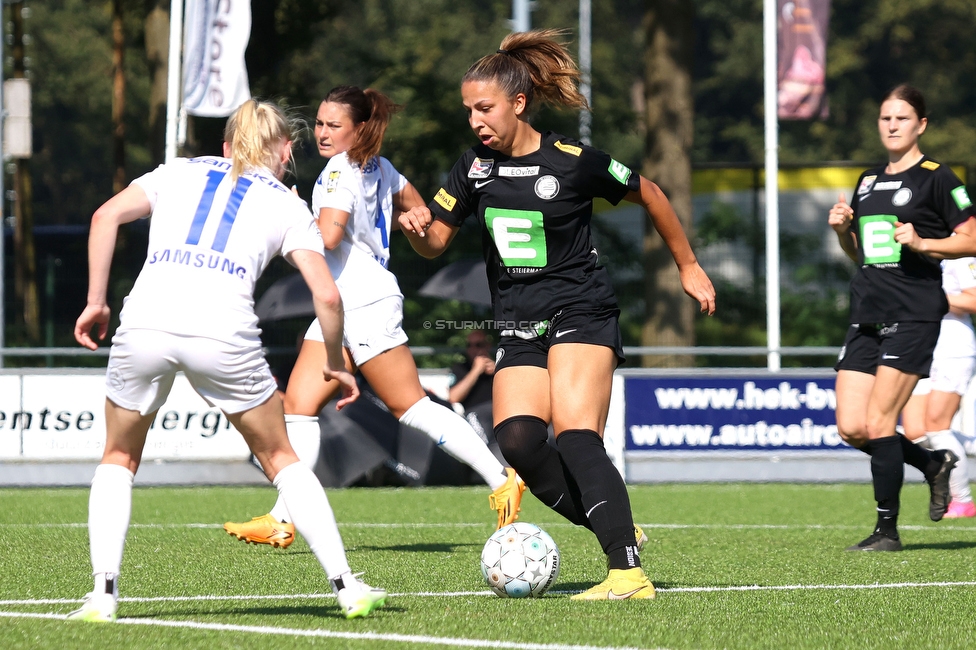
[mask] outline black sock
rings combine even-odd
[[[591,526],[608,558],[608,569],[627,569],[641,566],[637,551],[632,513],[626,486],[620,474],[606,453],[603,441],[595,431],[583,429],[563,431],[557,438],[557,444],[564,462],[581,491],[582,502]]]
[[[532,416],[515,416],[505,420],[494,428],[495,438],[505,459],[516,471],[536,498],[574,524],[590,528],[577,486],[570,478],[558,451],[548,443],[548,426],[542,419]]]
[[[938,471],[941,466],[941,463],[933,453],[910,440],[906,436],[898,435],[900,442],[905,463],[919,470],[927,477],[934,476]]]
[[[897,518],[900,506],[900,492],[904,479],[904,458],[900,436],[889,436],[882,438],[872,439],[865,447],[871,455],[871,466],[875,498],[877,502],[878,520],[877,531],[897,538]]]

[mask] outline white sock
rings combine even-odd
[[[466,420],[449,409],[435,403],[425,396],[407,410],[401,418],[400,422],[424,432],[452,457],[468,465],[478,473],[493,490],[504,484],[508,478],[504,468],[490,451],[485,443],[470,426]]]
[[[112,464],[101,464],[96,469],[91,484],[88,521],[92,567],[96,582],[96,593],[106,593],[106,579],[116,579],[120,571],[124,545],[131,514],[132,487],[134,476],[127,468]],[[117,594],[117,584],[112,588]],[[97,589],[101,582],[101,592]]]
[[[932,444],[927,435],[922,435],[922,436],[912,441],[915,444],[923,448],[931,451],[935,449]]]
[[[321,484],[312,471],[301,463],[292,463],[277,473],[274,483],[286,505],[287,509],[298,532],[303,536],[330,579],[350,571],[340,534],[330,505]]]
[[[959,460],[950,474],[950,492],[952,500],[964,502],[973,501],[969,485],[968,461],[964,448],[952,430],[943,430],[936,432],[928,432],[927,436],[935,449],[950,450],[955,453]]]
[[[299,459],[306,468],[314,469],[319,457],[321,438],[321,433],[318,422],[318,417],[314,416],[290,415],[285,414],[286,428],[289,440]],[[280,522],[292,522],[291,517],[280,494],[270,514]]]

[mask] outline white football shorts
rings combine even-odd
[[[195,391],[211,406],[231,414],[240,413],[261,405],[275,393],[277,386],[259,343],[249,346],[234,345],[210,338],[179,335],[148,329],[130,329],[119,332],[113,337],[106,378],[106,395],[114,403],[124,408],[137,411],[144,415],[156,411],[165,403],[177,372],[182,370]]]
[[[402,297],[398,295],[387,297],[364,306],[345,311],[344,316],[343,346],[348,349],[357,368],[382,353],[408,342],[408,338],[402,328]],[[306,340],[324,342],[320,324],[317,318],[312,322],[305,335]]]
[[[929,378],[924,378],[918,381],[912,395],[924,395],[933,390],[948,393],[965,394],[976,367],[976,357],[964,357],[939,358],[933,359]]]

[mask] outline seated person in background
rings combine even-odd
[[[467,413],[482,404],[492,402],[492,386],[495,364],[491,356],[491,342],[487,334],[482,330],[473,330],[468,334],[465,354],[467,358],[464,362],[456,364],[451,368],[452,384],[449,390],[449,401],[453,404],[460,403]]]

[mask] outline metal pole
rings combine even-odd
[[[4,120],[6,113],[3,103],[3,85],[4,81],[3,66],[5,58],[4,50],[6,30],[6,18],[3,11],[3,5],[0,5],[0,368],[4,367],[4,358],[2,351],[5,347],[5,312],[4,308],[5,294],[5,236],[4,231],[6,218],[5,203],[5,188],[4,179],[5,171],[4,142],[3,138]]]
[[[525,32],[531,29],[531,0],[513,0],[513,15],[512,20],[514,32]]]
[[[767,342],[768,370],[779,371],[781,366],[779,255],[778,167],[777,67],[777,0],[763,0],[764,14],[763,28],[764,54],[764,113],[765,135],[765,185],[766,251]]]
[[[591,72],[592,68],[591,43],[592,39],[591,28],[592,21],[591,0],[579,0],[579,31],[580,35],[579,52],[579,61],[581,76],[580,91],[587,101],[588,106],[592,106]],[[592,114],[589,109],[582,109],[579,116],[579,126],[580,140],[587,145],[591,145],[591,136]]]
[[[177,135],[178,119],[181,97],[181,59],[183,20],[183,0],[171,0],[168,60],[166,128],[165,162],[169,162],[177,156]]]

